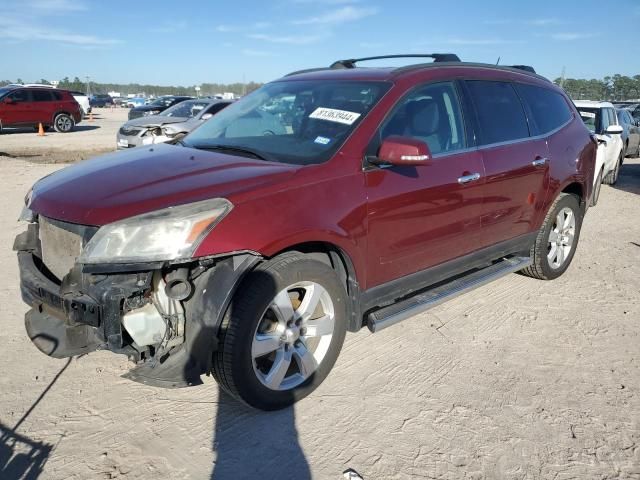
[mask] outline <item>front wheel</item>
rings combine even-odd
[[[213,375],[225,391],[250,406],[264,410],[274,410],[286,407],[309,394],[326,378],[336,361],[346,335],[346,291],[334,270],[328,265],[295,252],[291,252],[264,263],[248,274],[239,287],[221,325],[219,348],[213,356]]]
[[[526,275],[536,278],[546,280],[555,279],[564,273],[569,266],[575,253],[579,238],[583,216],[578,197],[572,194],[561,193],[552,205],[547,214],[530,252],[532,265],[521,271]]]
[[[67,133],[71,131],[74,127],[75,123],[72,117],[65,113],[61,113],[55,116],[54,123],[54,128],[56,132],[63,133]]]

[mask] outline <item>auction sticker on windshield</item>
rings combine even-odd
[[[581,117],[585,118],[595,118],[596,116],[596,114],[592,112],[579,111]]]
[[[339,123],[347,125],[351,125],[360,117],[360,113],[328,108],[323,107],[319,107],[309,115],[309,118],[330,121]]]

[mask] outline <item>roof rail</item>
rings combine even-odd
[[[329,67],[332,69],[351,68],[355,68],[357,62],[358,62],[382,59],[401,58],[432,58],[435,64],[437,62],[460,62],[460,58],[456,54],[447,53],[441,54],[436,53],[432,54],[403,54],[379,56],[358,58],[341,60],[335,62]]]
[[[530,66],[526,65],[512,65],[511,68],[513,68],[529,72],[535,74],[536,72],[534,68]]]

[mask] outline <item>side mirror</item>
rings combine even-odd
[[[612,135],[615,134],[619,134],[623,133],[623,129],[622,126],[618,125],[611,125],[606,129],[605,133],[608,134]]]
[[[213,117],[213,114],[211,113],[206,113],[202,115],[201,120],[204,121],[205,121]]]
[[[640,127],[640,119],[636,120],[635,120],[634,124],[636,125],[634,126]]]
[[[431,163],[432,155],[428,146],[426,143],[411,137],[397,136],[389,136],[383,140],[377,157],[370,160],[375,164],[384,164],[404,166],[414,166],[427,165]]]

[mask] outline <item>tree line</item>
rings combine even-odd
[[[597,100],[622,101],[636,99],[640,99],[640,75],[636,75],[632,77],[616,74],[612,76],[607,76],[602,79],[575,79],[569,78],[567,79],[555,78],[554,83],[562,86],[567,93],[575,100]]]
[[[122,95],[145,93],[148,96],[173,95],[189,95],[196,96],[195,86],[164,86],[148,84],[128,83],[130,84],[104,83],[89,81],[89,90],[91,94],[106,93],[113,91],[118,92]],[[255,82],[242,83],[238,82],[229,84],[215,83],[204,83],[199,85],[200,89],[199,95],[203,96],[226,92],[231,92],[237,95],[241,95],[249,93],[263,85]],[[87,92],[87,83],[76,76],[72,81],[68,76],[59,81],[58,88],[76,91]],[[47,79],[42,79],[32,82],[26,82],[19,78],[15,81],[5,80],[0,81],[0,86],[15,83],[35,83],[47,85],[51,83]]]
[[[632,77],[616,74],[602,79],[591,79],[555,78],[554,83],[563,87],[568,94],[575,100],[583,99],[621,101],[635,99],[640,99],[640,74]],[[144,93],[149,96],[172,95],[196,95],[195,86],[164,86],[133,83],[126,84],[89,82],[89,91],[93,94],[115,91],[123,95]],[[237,95],[247,94],[263,85],[255,82],[243,83],[238,82],[229,84],[213,83],[201,83],[199,95],[203,96],[226,92],[231,92]],[[86,92],[88,84],[76,76],[72,81],[68,76],[59,82],[58,88]],[[0,86],[15,83],[26,83],[19,78],[14,82],[8,80],[0,81]],[[27,83],[36,83],[49,84],[48,80],[42,79],[41,80]]]

